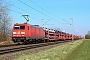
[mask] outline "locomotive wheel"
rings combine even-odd
[[[49,40],[45,40],[45,42],[49,42]]]
[[[43,40],[44,43],[47,41]]]
[[[38,40],[36,40],[35,42],[37,45],[38,41]]]
[[[20,43],[17,43],[17,45],[20,45]]]
[[[22,44],[26,45],[27,43],[28,42],[24,40],[24,43]]]

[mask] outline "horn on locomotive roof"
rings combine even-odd
[[[29,20],[28,16],[30,15],[21,15],[27,20],[26,24]]]

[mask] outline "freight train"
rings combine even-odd
[[[71,40],[72,38],[72,34],[67,33],[60,31],[52,29],[41,27],[40,27],[37,25],[31,25],[27,23],[24,23],[20,24],[16,23],[16,25],[15,23],[12,29],[12,39],[14,43],[26,43],[24,44],[33,42],[37,43],[38,42],[46,42],[51,41],[64,40]],[[76,40],[82,37],[73,35],[73,39]]]

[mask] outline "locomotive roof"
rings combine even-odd
[[[13,25],[27,25],[25,24],[29,25],[31,24],[25,23],[17,23]],[[36,28],[43,28],[38,25],[30,25]]]
[[[27,23],[16,23],[13,25],[18,25],[21,24],[19,25],[23,24],[21,25],[26,24],[31,25]]]
[[[38,25],[30,25],[36,28],[43,28]]]

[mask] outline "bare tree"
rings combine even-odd
[[[90,32],[89,30],[85,36],[86,39],[90,39]]]
[[[0,41],[4,40],[8,40],[7,37],[11,34],[10,29],[11,31],[11,19],[9,15],[9,9],[10,5],[3,0],[0,0]]]

